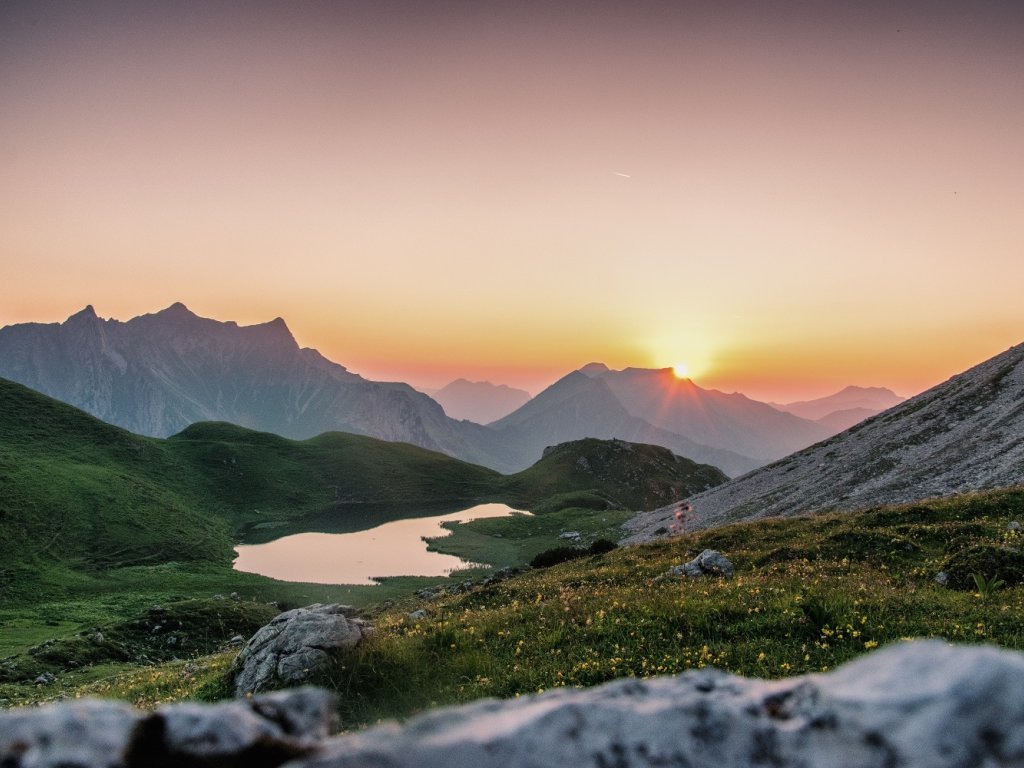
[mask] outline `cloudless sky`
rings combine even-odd
[[[613,367],[688,364],[697,383],[773,400],[825,395],[847,384],[885,385],[911,395],[1024,339],[1024,2],[713,3],[378,2],[198,3],[0,2],[0,323],[61,320],[91,302],[101,316],[124,319],[182,301],[199,314],[248,324],[284,316],[298,341],[369,377],[438,387],[459,375],[538,390],[572,368],[597,359]]]

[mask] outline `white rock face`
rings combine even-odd
[[[590,690],[564,689],[517,700],[487,702],[438,711],[414,719],[404,726],[388,725],[329,742],[322,755],[290,763],[290,768],[557,768],[566,766],[726,768],[785,766],[808,768],[952,768],[1024,765],[1024,655],[985,647],[951,647],[939,642],[916,642],[890,647],[829,673],[773,682],[744,679],[713,670],[694,671],[675,678],[618,681]]]
[[[831,510],[850,510],[878,504],[911,502],[918,499],[1024,483],[1024,344],[1021,344],[927,391],[844,432],[762,468],[688,499],[694,510],[687,520],[687,530],[761,518]],[[639,514],[624,526],[632,533],[624,543],[636,543],[659,538],[671,531],[675,505]]]
[[[347,606],[314,604],[310,606],[284,612],[258,631],[243,648],[234,661],[236,695],[241,696],[277,685],[297,685],[309,679],[311,675],[328,662],[333,654],[353,648],[372,632],[372,626],[354,617],[354,609]]]

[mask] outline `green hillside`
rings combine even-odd
[[[541,459],[529,468],[507,478],[504,486],[510,498],[533,508],[542,504],[540,511],[556,506],[568,506],[580,501],[586,506],[602,498],[609,506],[632,510],[654,509],[723,483],[729,478],[712,465],[700,464],[674,454],[666,448],[617,440],[601,440],[588,438],[569,442],[548,448]]]
[[[0,378],[0,596],[8,598],[57,568],[69,572],[94,573],[136,565],[181,562],[229,564],[233,556],[232,542],[246,524],[346,513],[346,504],[456,502],[492,494],[501,476],[492,471],[413,446],[334,432],[301,443],[225,424],[200,424],[168,440],[145,438],[106,424],[76,409]]]
[[[725,478],[714,468],[696,465],[661,448],[587,439],[552,449],[537,465],[512,477],[408,444],[392,443],[350,434],[329,433],[301,442],[222,423],[199,423],[166,440],[136,436],[15,383],[0,379],[0,595],[12,597],[15,587],[36,581],[51,565],[67,571],[95,574],[129,566],[189,562],[228,565],[233,557],[232,544],[244,530],[256,539],[271,537],[313,519],[336,530],[371,526],[389,517],[431,512],[439,504],[458,505],[482,500],[507,501],[543,511],[571,507],[638,509],[665,503]]]
[[[198,502],[189,467],[161,441],[142,438],[97,420],[80,411],[5,380],[0,380],[0,594],[21,576],[38,573],[44,562],[58,562],[69,568],[97,568],[153,562],[206,560],[229,562],[232,554],[228,524]]]
[[[372,619],[377,630],[372,640],[338,661],[318,682],[339,691],[342,721],[349,729],[384,718],[403,717],[431,707],[492,696],[507,697],[563,686],[588,686],[624,676],[645,677],[710,666],[750,676],[773,678],[826,670],[882,645],[922,636],[1024,649],[1024,558],[1021,554],[1021,532],[1011,522],[1024,520],[1024,487],[852,512],[746,523],[684,535],[649,545],[625,547],[424,601],[412,593]],[[67,673],[48,691],[0,685],[0,694],[23,701],[82,694],[118,696],[142,705],[186,697],[214,698],[229,695],[231,650],[192,660],[190,675],[179,661],[82,684],[82,677]],[[733,578],[680,578],[665,575],[668,569],[692,558],[706,547],[724,552],[737,568]],[[113,625],[110,636],[134,643],[124,625]],[[948,587],[934,581],[940,570],[949,574]],[[422,608],[426,615],[416,620],[408,612]],[[245,615],[231,615],[221,620],[244,621]],[[979,592],[974,574],[988,585]]]

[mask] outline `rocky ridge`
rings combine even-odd
[[[847,510],[1024,483],[1024,344],[1014,347],[897,406],[828,439],[732,481],[688,499],[694,509],[687,519],[687,530],[767,517],[836,510]],[[638,515],[625,526],[631,533],[625,543],[635,543],[661,537],[671,528],[676,504]]]
[[[402,725],[384,724],[363,732],[330,738],[330,695],[311,688],[207,706],[179,703],[144,714],[117,702],[88,700],[0,713],[0,764],[12,768],[121,768],[175,766],[288,766],[292,768],[454,768],[539,768],[572,765],[629,768],[675,765],[693,768],[729,768],[754,765],[877,768],[949,768],[1024,765],[1024,654],[983,646],[950,646],[937,640],[892,645],[828,673],[773,681],[746,679],[711,669],[693,670],[677,677],[617,680],[592,689],[563,689],[506,701],[491,700],[426,713]]]
[[[88,412],[102,420],[141,435],[167,437],[199,421],[222,421],[295,439],[307,439],[328,431],[344,431],[392,441],[406,442],[501,470],[521,469],[502,445],[481,426],[448,418],[439,404],[406,384],[370,381],[327,359],[314,349],[300,348],[282,318],[249,327],[200,317],[179,302],[161,311],[124,321],[99,318],[91,305],[59,324],[27,323],[0,328],[0,375]]]

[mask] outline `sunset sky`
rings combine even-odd
[[[538,390],[562,374],[594,359],[615,367],[688,365],[697,384],[779,401],[824,395],[847,384],[883,385],[911,395],[1024,339],[1024,3],[445,2],[380,1],[211,3],[1,2],[0,12],[0,324],[61,320],[90,303],[101,316],[125,319],[181,301],[201,315],[248,324],[284,316],[298,341],[368,377],[437,387],[460,375]]]

